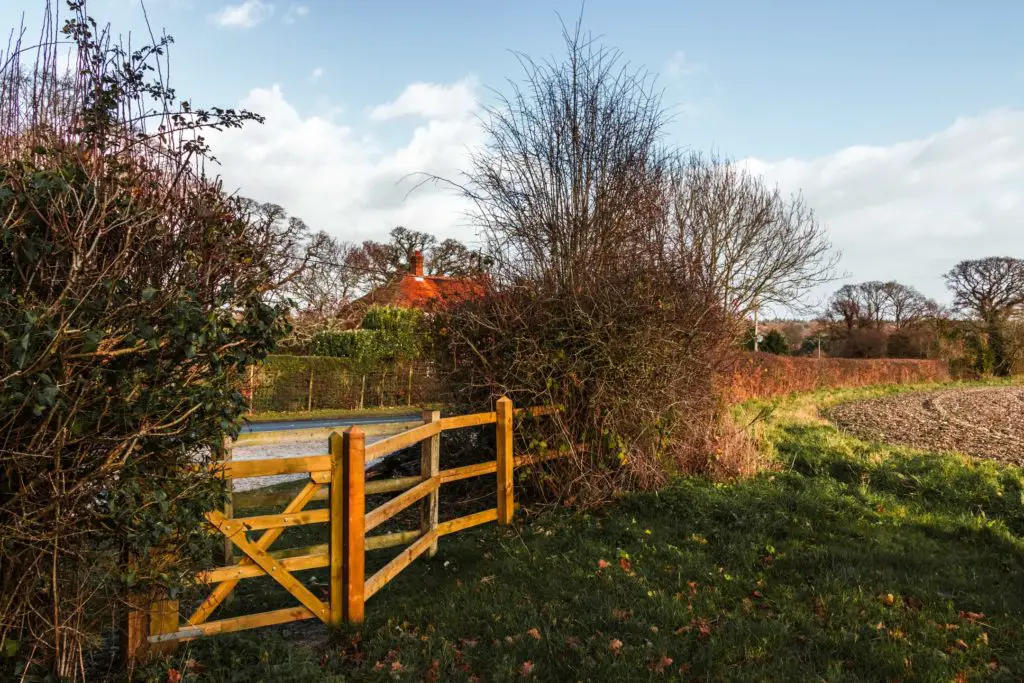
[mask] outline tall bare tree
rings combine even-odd
[[[692,153],[684,160],[673,179],[673,213],[675,232],[674,240],[679,259],[690,271],[690,277],[730,310],[744,316],[755,308],[773,305],[794,306],[808,289],[832,280],[839,254],[832,250],[824,227],[799,195],[787,197],[777,188],[768,187],[761,179],[727,160]]]
[[[961,261],[943,276],[954,297],[954,306],[960,310],[969,312],[977,316],[985,327],[995,362],[995,372],[999,375],[1008,375],[1011,371],[1006,328],[1009,318],[1024,305],[1024,260],[1007,257],[989,257],[981,259]]]

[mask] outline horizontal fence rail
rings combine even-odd
[[[514,456],[512,444],[514,416],[544,416],[558,410],[552,407],[513,410],[511,401],[503,397],[496,402],[495,411],[442,418],[438,411],[426,411],[421,422],[398,423],[406,429],[366,446],[365,437],[384,425],[351,427],[342,433],[332,430],[294,430],[290,432],[318,432],[317,438],[328,437],[329,453],[261,460],[226,460],[215,465],[215,470],[227,480],[289,474],[306,474],[309,478],[297,493],[290,494],[282,512],[232,518],[229,511],[210,511],[206,516],[211,528],[244,555],[237,563],[208,570],[197,575],[198,582],[212,586],[211,592],[182,624],[177,601],[159,600],[148,610],[129,618],[129,654],[138,656],[148,647],[152,652],[199,637],[316,618],[328,624],[362,622],[365,602],[420,556],[436,554],[440,537],[486,523],[510,524],[514,514],[513,469],[563,456],[564,451],[537,456]],[[209,620],[241,580],[270,576],[300,603],[296,606],[249,615]],[[445,470],[440,469],[440,434],[445,431],[494,423],[497,459]],[[440,523],[438,512],[441,485],[488,474],[497,475],[496,507]],[[420,444],[421,475],[365,481],[366,463]],[[315,524],[328,524],[328,544],[274,551],[272,546],[287,528]],[[420,528],[370,535],[371,531],[418,503],[421,509]],[[322,601],[294,576],[296,571],[329,569],[328,600]],[[406,547],[370,577],[365,576],[365,552],[401,546]],[[283,443],[288,439],[278,436],[248,435],[224,447],[229,458],[232,448]],[[398,494],[370,511],[365,510],[366,495]],[[327,508],[306,510],[310,502],[328,500]],[[261,531],[253,541],[249,534]]]

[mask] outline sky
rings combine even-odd
[[[845,282],[896,279],[942,301],[949,301],[941,276],[959,260],[993,255],[1024,256],[1024,41],[1019,40],[1024,4],[1015,0],[822,2],[809,0],[633,0],[519,0],[515,2],[468,0],[147,0],[149,25],[172,35],[172,85],[195,104],[243,107],[267,116],[265,123],[211,137],[226,188],[246,196],[280,204],[313,227],[346,240],[381,239],[396,225],[475,242],[462,201],[444,187],[417,185],[417,172],[457,179],[472,149],[483,141],[478,112],[522,75],[514,50],[540,59],[561,54],[560,16],[571,23],[582,11],[584,26],[633,63],[655,73],[671,116],[670,142],[694,151],[714,151],[737,161],[786,192],[801,192],[827,228],[834,247],[842,253],[840,280],[809,294],[812,304]],[[140,0],[89,0],[90,15],[138,41],[146,34]],[[29,37],[37,35],[41,0],[0,1],[0,28],[15,29],[24,22]]]

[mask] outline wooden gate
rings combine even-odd
[[[243,556],[238,563],[203,572],[198,580],[213,587],[195,611],[182,621],[177,601],[163,600],[152,604],[148,610],[133,613],[128,620],[128,654],[138,658],[148,646],[157,651],[194,638],[314,618],[328,624],[359,623],[364,619],[364,603],[422,554],[436,552],[439,537],[492,521],[510,525],[514,513],[513,468],[555,456],[513,457],[513,413],[512,401],[501,397],[492,412],[442,418],[437,411],[424,413],[424,424],[368,445],[358,426],[329,436],[327,454],[260,460],[231,460],[217,466],[227,480],[283,474],[307,474],[309,479],[280,513],[238,518],[214,510],[205,515],[213,530],[223,535]],[[210,621],[211,617],[241,580],[269,575],[299,603],[289,608]],[[441,431],[495,423],[497,453],[496,460],[441,471],[439,465]],[[484,511],[439,523],[438,492],[442,484],[493,473],[497,474],[496,507]],[[416,444],[421,443],[421,475],[365,482],[365,464]],[[328,544],[273,552],[272,545],[289,526],[328,523]],[[424,499],[419,529],[376,535],[366,535],[397,514]],[[297,571],[329,567],[328,602],[323,602],[294,575]],[[370,577],[365,577],[365,551],[407,544],[405,549]],[[393,492],[402,493],[366,513],[365,496]],[[329,499],[326,509],[305,510],[311,501]],[[550,409],[528,409],[533,416],[548,413]],[[249,540],[248,532],[264,532],[255,540]]]

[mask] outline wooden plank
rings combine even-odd
[[[533,407],[521,408],[515,409],[514,414],[516,417],[520,417],[524,415],[528,415],[536,417],[554,414],[561,411],[561,406],[537,406]]]
[[[468,478],[494,473],[497,469],[497,461],[488,461],[483,463],[479,463],[441,471],[439,474],[441,483],[444,484]]]
[[[268,507],[291,501],[295,491],[279,491],[265,492],[258,489],[235,494],[236,508],[241,509],[259,507]],[[411,488],[422,481],[422,477],[414,475],[406,477],[386,478],[370,480],[365,483],[365,495],[374,495],[404,491]],[[329,484],[331,479],[330,472],[311,473],[311,478],[314,482]],[[320,488],[314,495],[311,501],[324,501],[329,499],[329,488]]]
[[[514,465],[513,440],[513,406],[511,400],[507,397],[500,397],[496,403],[497,419],[496,423],[497,481],[497,520],[499,524],[506,525],[511,524],[514,507],[513,481]]]
[[[234,519],[250,531],[266,529],[273,529],[310,524],[325,523],[329,521],[329,509],[316,509],[293,513],[284,513],[263,515],[240,518]]]
[[[410,530],[365,537],[365,547],[366,551],[390,548],[400,545],[404,545],[416,540],[423,534],[418,530]]]
[[[423,482],[376,508],[365,516],[365,530],[369,531],[386,521],[402,510],[418,501],[433,491],[436,491],[440,483],[439,479],[435,478]]]
[[[186,642],[197,638],[286,623],[307,619],[316,618],[316,614],[305,607],[299,606],[272,611],[212,621],[192,626],[181,627],[177,632],[150,637],[150,642],[174,641]]]
[[[330,617],[329,624],[336,625],[343,623],[344,611],[343,570],[345,552],[344,543],[344,527],[342,523],[345,505],[345,493],[341,484],[345,478],[344,437],[336,432],[329,438],[329,447],[331,462],[331,481],[340,483],[330,487],[329,509],[330,513],[329,548],[330,570],[329,575]]]
[[[367,461],[377,459],[413,445],[440,432],[441,428],[440,423],[421,424],[417,427],[393,436],[386,438],[366,447],[365,456]]]
[[[216,608],[227,597],[237,584],[238,579],[229,578],[225,582],[215,587],[200,605],[188,620],[189,624],[194,625],[205,622]],[[290,514],[299,512],[307,505],[315,494],[322,487],[309,481],[294,497],[285,508],[284,513]],[[283,528],[267,530],[254,544],[261,550],[267,550],[280,536],[283,532]],[[240,565],[250,565],[254,568],[258,567],[247,557],[241,560]]]
[[[421,476],[423,480],[433,479],[438,476],[440,463],[440,434],[437,434],[421,442]],[[435,490],[429,494],[422,504],[420,529],[421,533],[426,534],[436,529],[439,517],[439,491]],[[433,423],[440,421],[440,411],[432,410],[423,411],[422,417],[425,423]],[[438,548],[436,539],[428,550],[428,558],[436,555]]]
[[[330,427],[326,428],[280,430],[242,434],[230,444],[232,449],[274,445],[284,443],[318,441],[326,442],[330,434],[343,427]],[[420,420],[413,419],[408,421],[365,424],[358,425],[364,432],[364,436],[380,436],[396,434],[416,427],[422,424]]]
[[[486,412],[459,416],[455,416],[444,418],[440,421],[442,430],[446,430],[476,426],[495,423],[496,419],[496,412]]]
[[[571,452],[567,449],[558,451],[552,451],[542,454],[534,454],[530,455],[516,456],[513,460],[516,467],[535,465],[544,462],[568,456]]]
[[[436,540],[438,535],[436,530],[421,537],[389,562],[366,581],[365,590],[365,598],[369,599],[420,555],[429,549]]]
[[[423,481],[422,476],[403,477],[381,479],[366,481],[365,488],[366,495],[373,495],[385,493],[390,493],[407,490]]]
[[[245,538],[244,527],[238,520],[229,520],[218,511],[207,512],[207,519],[232,540],[240,550],[266,571],[266,573],[302,603],[306,607],[320,618],[326,622],[328,618],[328,608],[290,573],[282,567],[279,562]]]
[[[149,638],[166,633],[173,633],[177,631],[179,626],[179,602],[175,600],[158,600],[153,603],[150,613]],[[166,654],[173,651],[175,646],[174,641],[155,644],[150,640],[150,653],[155,654]]]
[[[342,619],[349,623],[361,624],[364,618],[365,558],[365,442],[363,433],[358,427],[345,431],[343,438],[343,465],[341,471],[342,481],[335,480],[333,486],[339,486],[343,496],[343,511],[341,520],[334,520],[334,524],[341,524],[343,529],[342,538],[343,549],[342,566],[342,596],[331,595],[332,606],[337,599],[342,601]]]
[[[261,476],[329,471],[330,463],[328,455],[310,455],[282,458],[247,460],[233,460],[223,464],[222,471],[224,477],[234,479]],[[220,469],[220,465],[215,465],[213,469]]]
[[[457,532],[475,526],[494,521],[497,519],[497,508],[487,510],[440,523],[438,526],[438,535],[441,536]]]
[[[291,572],[328,567],[330,564],[329,543],[299,548],[293,548],[267,553],[280,562],[281,566]],[[197,581],[201,583],[218,583],[265,576],[265,571],[256,564],[249,562],[245,564],[239,563],[235,565],[208,570],[197,575]],[[412,542],[422,535],[418,529],[365,537],[365,551],[385,549]],[[195,625],[199,623],[189,619],[189,623]]]
[[[298,549],[301,553],[289,550],[269,553],[271,557],[279,561],[282,567],[290,572],[320,568],[329,566],[328,544],[321,545]],[[197,581],[204,583],[231,582],[237,583],[238,580],[257,577],[265,575],[265,571],[257,565],[252,563],[244,564],[240,563],[229,567],[221,567],[197,574]],[[190,617],[189,624],[196,625],[206,619],[196,621]]]

